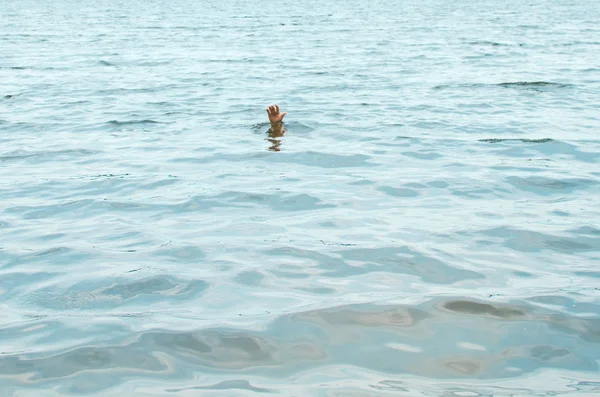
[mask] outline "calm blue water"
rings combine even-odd
[[[584,0],[482,1],[256,1],[32,1],[0,0],[0,395],[4,396],[252,396],[267,393],[285,396],[439,396],[450,397],[597,396],[600,390],[600,2]],[[269,141],[265,107],[273,102],[288,112],[286,136]]]

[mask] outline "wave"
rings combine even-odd
[[[508,142],[515,141],[519,141],[525,143],[545,143],[554,141],[553,139],[549,138],[532,139],[520,138],[488,138],[484,139],[479,139],[480,142],[493,143]]]
[[[468,43],[471,45],[485,45],[497,47],[500,46],[509,46],[509,44],[500,43],[491,41],[481,40],[483,41],[473,41]]]
[[[285,127],[292,130],[296,133],[304,133],[309,132],[314,130],[315,128],[309,125],[299,122],[293,121],[291,122],[285,122]],[[253,124],[250,128],[255,132],[264,132],[270,128],[270,122],[261,122]]]
[[[144,119],[140,120],[133,120],[125,121],[111,120],[106,123],[116,126],[123,126],[141,124],[166,124],[163,122],[161,122],[149,119]]]
[[[94,155],[101,152],[92,150],[84,149],[66,149],[68,150],[46,151],[40,151],[34,152],[20,151],[10,152],[0,156],[0,162],[14,161],[18,160],[22,160],[35,157],[36,158],[44,158],[53,159],[62,156],[89,156]]]
[[[534,90],[554,88],[571,88],[576,85],[570,84],[542,81],[513,81],[515,82],[489,83],[475,83],[453,84],[443,84],[432,87],[437,90],[441,89],[458,88],[487,88],[491,87],[514,88],[534,89]]]
[[[16,347],[7,347],[0,358],[5,383],[14,388],[25,386],[29,376],[41,387],[51,387],[68,381],[85,387],[87,392],[104,392],[110,387],[121,386],[135,373],[144,381],[168,379],[173,386],[168,391],[213,389],[226,390],[249,388],[253,391],[282,388],[286,382],[278,383],[277,379],[301,378],[312,371],[319,371],[318,383],[339,381],[340,371],[331,368],[354,369],[362,374],[372,373],[389,384],[393,379],[403,379],[394,384],[400,387],[406,379],[459,379],[463,382],[473,382],[478,379],[519,381],[520,393],[528,386],[539,387],[539,383],[523,383],[529,376],[542,371],[577,371],[592,375],[597,368],[596,358],[598,338],[596,319],[571,315],[561,310],[573,301],[550,295],[537,296],[516,301],[505,301],[454,295],[413,304],[394,302],[375,302],[318,307],[282,314],[258,313],[251,316],[268,322],[259,328],[210,324],[197,320],[188,314],[179,316],[178,321],[188,326],[168,327],[164,321],[140,330],[129,328],[105,315],[89,323],[86,331],[111,335],[100,341],[93,341],[77,333],[59,348],[52,340],[70,330],[70,324],[63,320],[45,318],[10,324],[2,329],[5,334],[24,335],[39,342],[36,351],[25,354]],[[156,303],[177,292],[181,299],[202,298],[210,287],[207,282],[157,276],[152,278],[128,280],[124,278],[102,290],[71,295],[66,298],[48,291],[36,295],[34,302],[55,302],[60,308],[116,301],[142,302],[151,297]],[[498,329],[517,334],[526,327],[538,330],[535,336],[519,338],[498,338]],[[146,311],[139,314],[135,312],[110,313],[119,317],[143,315],[147,321],[167,316]],[[213,377],[202,382],[192,375],[199,371],[221,374],[226,378]],[[355,386],[360,389],[373,382],[364,380]],[[69,318],[82,317],[81,312],[70,311]],[[526,362],[515,371],[514,362]],[[598,309],[595,303],[587,303],[591,310]],[[582,344],[582,349],[573,348],[573,344]],[[454,326],[462,332],[451,332]],[[300,384],[311,385],[305,379]],[[301,395],[318,395],[310,392]]]
[[[563,88],[572,87],[572,84],[567,84],[550,82],[542,81],[518,81],[514,82],[507,82],[496,84],[495,85],[502,87],[548,87]]]

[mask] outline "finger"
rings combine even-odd
[[[283,112],[280,117],[281,117],[282,120],[284,118],[282,117],[286,117],[284,116],[288,113],[287,112]]]
[[[269,109],[272,115],[273,113],[274,115],[275,109],[275,108],[272,104],[270,107],[269,105]]]
[[[280,111],[279,107],[276,103],[275,108],[277,113],[281,112]]]

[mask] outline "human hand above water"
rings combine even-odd
[[[271,124],[275,124],[282,123],[284,116],[288,113],[286,112],[280,113],[279,105],[275,104],[268,107],[266,110],[268,114],[269,120]]]

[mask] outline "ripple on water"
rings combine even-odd
[[[52,310],[104,310],[112,308],[121,308],[153,305],[154,308],[161,306],[168,305],[167,298],[171,301],[195,299],[202,295],[209,287],[209,283],[203,280],[187,279],[181,279],[171,276],[152,276],[139,279],[116,277],[112,280],[107,279],[104,283],[110,282],[110,286],[102,286],[98,280],[82,281],[65,289],[55,285],[51,287],[40,287],[34,292],[20,298],[21,302]]]
[[[533,139],[503,138],[490,138],[488,139],[481,139],[478,141],[482,142],[494,144],[494,150],[498,150],[499,154],[520,157],[530,157],[539,154],[543,154],[551,158],[561,154],[571,156],[574,160],[592,163],[597,162],[600,157],[600,152],[582,150],[583,143],[570,143],[548,138]]]
[[[561,179],[539,176],[524,177],[514,176],[508,176],[505,181],[521,190],[541,195],[566,194],[573,193],[579,190],[586,189],[598,184],[598,181],[593,179],[581,178],[561,178]]]
[[[545,90],[574,88],[576,86],[572,84],[542,81],[515,81],[513,82],[506,82],[490,84],[482,83],[445,84],[434,86],[433,88],[437,90],[443,89],[466,88],[468,89],[473,88],[507,88],[527,90],[538,91],[540,92]]]
[[[90,257],[90,253],[88,252],[77,250],[71,247],[65,246],[56,246],[35,251],[29,250],[11,252],[7,251],[9,258],[6,264],[6,268],[18,268],[22,266],[32,267],[41,266],[45,267],[54,266],[60,267],[66,263],[76,263],[84,261]]]
[[[274,194],[252,193],[230,191],[220,194],[217,198],[219,202],[225,202],[242,203],[250,205],[257,204],[267,206],[276,211],[304,211],[331,208],[336,207],[331,204],[323,203],[319,198],[306,194],[292,194],[284,192],[279,192]]]
[[[390,274],[405,274],[415,276],[427,282],[442,284],[451,284],[466,280],[485,278],[482,274],[469,270],[458,268],[442,261],[406,247],[384,247],[367,249],[361,248],[351,248],[337,251],[329,255],[314,251],[289,247],[272,249],[267,252],[271,256],[280,256],[306,259],[314,263],[322,277],[345,278],[379,272]]]
[[[37,164],[49,161],[63,161],[83,157],[96,155],[103,152],[100,151],[84,149],[65,149],[67,150],[43,151],[30,152],[21,150],[0,155],[0,162],[14,162],[22,160],[30,160]]]
[[[309,151],[309,152],[294,153],[284,152],[278,153],[265,159],[266,162],[273,163],[294,163],[313,167],[328,168],[367,167],[375,165],[369,162],[369,156],[361,154],[346,155],[333,153],[328,153]]]
[[[150,119],[141,119],[139,120],[131,120],[123,121],[115,120],[111,120],[107,122],[110,125],[117,127],[122,127],[139,125],[156,124],[166,124],[163,122],[161,122]]]
[[[595,252],[600,251],[600,237],[574,236],[559,236],[530,230],[520,229],[509,227],[500,227],[481,231],[479,233],[498,238],[502,240],[504,246],[518,251],[527,252],[537,252],[541,250],[548,250],[565,253],[582,252]]]
[[[388,186],[383,186],[378,188],[378,190],[383,192],[391,196],[398,197],[417,197],[420,195],[419,192],[413,189],[405,188],[396,188]]]
[[[287,122],[286,120],[285,126],[286,130],[291,134],[298,135],[303,135],[315,131],[315,128],[307,124],[301,122],[295,121]],[[270,129],[270,122],[262,122],[251,125],[251,130],[256,133],[264,133]]]
[[[160,248],[154,251],[154,255],[178,263],[197,263],[204,259],[205,255],[204,251],[200,248],[196,246],[181,246],[179,247]]]
[[[248,391],[256,393],[274,393],[278,390],[273,389],[258,387],[253,386],[249,381],[241,379],[238,380],[230,380],[224,381],[214,384],[203,386],[194,386],[182,388],[177,388],[165,389],[165,391],[170,392],[179,393],[183,391],[192,390],[237,390]]]
[[[466,297],[447,297],[423,302],[417,305],[395,304],[350,304],[275,316],[267,326],[257,330],[234,328],[199,328],[198,324],[190,330],[176,331],[155,329],[131,333],[113,332],[114,336],[91,345],[81,330],[47,326],[44,319],[26,327],[29,338],[46,338],[56,332],[69,332],[78,338],[80,345],[67,350],[41,354],[8,353],[0,356],[0,363],[5,379],[14,384],[21,382],[23,375],[40,386],[49,385],[54,380],[61,380],[61,388],[79,388],[93,385],[89,391],[99,391],[143,373],[174,384],[198,371],[212,375],[193,387],[209,388],[219,374],[251,376],[259,384],[268,377],[293,377],[331,366],[342,366],[394,376],[416,375],[429,378],[505,379],[534,373],[543,369],[580,370],[595,370],[598,348],[599,322],[594,319],[587,319],[533,305],[527,302],[507,303],[473,300]],[[21,324],[0,327],[0,334],[25,330]],[[520,330],[520,338],[503,338],[507,331],[516,332]],[[97,321],[91,327],[106,327]],[[115,331],[122,326],[111,324]],[[329,376],[334,374],[327,372],[320,375]],[[180,385],[172,387],[184,390]]]

